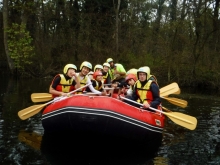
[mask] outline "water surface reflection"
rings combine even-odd
[[[176,111],[180,111],[183,113],[189,114],[196,117],[198,121],[197,128],[193,131],[186,130],[183,128],[177,126],[170,122],[168,123],[164,132],[163,144],[158,153],[160,155],[167,158],[166,164],[175,164],[187,165],[193,164],[197,165],[202,164],[220,164],[219,144],[220,140],[220,129],[219,125],[220,121],[220,100],[215,97],[203,95],[196,95],[186,94],[184,99],[188,100],[189,105],[186,109],[176,108],[172,109]]]

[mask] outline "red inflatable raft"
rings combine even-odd
[[[105,135],[113,137],[130,139],[139,140],[139,141],[149,139],[161,134],[163,130],[164,124],[164,115],[158,112],[152,112],[135,107],[128,104],[120,100],[111,97],[103,96],[75,95],[60,101],[56,101],[45,108],[42,115],[42,124],[44,128],[45,132],[70,132],[78,134],[92,135],[103,136]]]

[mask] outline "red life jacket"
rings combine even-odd
[[[55,90],[60,91],[66,93],[68,93],[74,90],[75,90],[75,86],[72,85],[73,81],[75,81],[73,78],[66,80],[65,76],[63,74],[59,74],[55,76],[51,84],[52,85],[54,80],[59,76],[61,79],[59,84],[57,85]],[[53,97],[58,97],[58,95],[53,95]]]

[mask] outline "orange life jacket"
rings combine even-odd
[[[74,90],[75,90],[75,86],[72,85],[72,84],[74,80],[73,78],[69,79],[70,80],[66,80],[65,76],[63,74],[59,74],[55,76],[51,84],[52,85],[54,80],[59,76],[61,79],[59,84],[57,85],[55,90],[60,91],[66,93],[68,93]],[[58,97],[58,95],[53,95],[53,97]]]

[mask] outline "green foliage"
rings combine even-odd
[[[149,66],[158,79],[169,82],[175,81],[183,85],[189,85],[209,81],[214,83],[219,86],[219,80],[220,60],[219,56],[220,48],[220,30],[218,22],[219,18],[218,6],[209,1],[198,4],[193,3],[189,5],[186,1],[177,2],[176,0],[167,3],[163,0],[154,2],[142,0],[135,1],[99,0],[75,1],[57,1],[51,0],[42,2],[40,1],[35,1],[20,3],[20,1],[12,1],[9,8],[10,16],[8,22],[17,23],[24,21],[26,22],[26,28],[15,24],[9,29],[9,45],[11,57],[16,63],[17,68],[21,69],[22,67],[29,68],[28,73],[34,76],[47,76],[55,73],[67,63],[74,63],[79,67],[82,62],[86,60],[91,62],[94,65],[98,63],[102,64],[110,56],[117,62],[122,64],[127,70],[131,68],[138,68],[141,66]],[[116,25],[116,15],[115,8],[120,1],[120,9],[118,14],[119,20]],[[34,40],[35,57],[31,45],[32,40],[26,31],[29,31]],[[210,75],[204,71],[210,70],[217,74]],[[30,61],[37,61],[33,64],[29,65]],[[27,72],[26,68],[23,72]]]
[[[31,59],[34,55],[34,48],[32,45],[32,40],[33,40],[30,36],[28,31],[26,31],[25,24],[18,25],[18,24],[13,23],[11,27],[7,30],[8,36],[8,47],[10,56],[12,60],[13,60],[18,71],[24,71],[25,67],[26,66],[32,63],[32,61]]]

